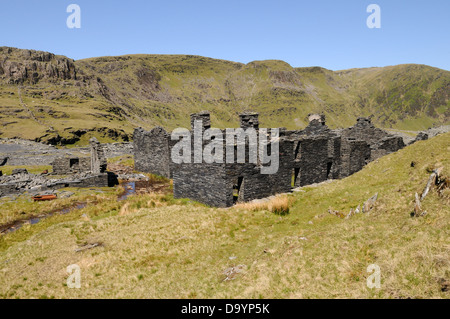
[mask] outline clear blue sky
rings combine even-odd
[[[217,0],[123,0],[2,0],[0,7],[0,46],[7,46],[48,51],[75,59],[101,56],[143,53],[156,54],[192,54],[247,63],[254,60],[275,59],[283,60],[295,67],[308,66],[321,66],[334,70],[356,67],[382,66],[406,63],[419,63],[450,70],[450,0],[290,0],[227,1]],[[66,25],[66,8],[71,2],[81,7],[81,29],[69,29]],[[366,9],[371,2],[381,6],[381,29],[369,29],[366,25],[367,14]]]

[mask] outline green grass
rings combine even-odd
[[[402,150],[371,163],[361,171],[345,179],[313,187],[306,187],[291,196],[289,214],[281,216],[264,209],[258,210],[240,205],[229,209],[210,208],[188,200],[176,200],[167,195],[152,194],[135,196],[122,203],[106,200],[75,213],[51,218],[0,238],[0,296],[4,298],[38,298],[42,296],[58,298],[449,298],[448,292],[441,292],[439,281],[450,277],[450,252],[448,243],[450,195],[448,189],[441,198],[433,189],[422,204],[428,215],[420,218],[411,218],[415,192],[421,193],[433,168],[444,167],[443,175],[450,176],[450,133],[429,140],[418,142]],[[347,213],[376,193],[380,194],[377,202],[370,214],[358,214],[346,221],[328,213],[329,208]],[[81,269],[82,289],[68,289],[66,267],[76,263]],[[381,289],[369,289],[365,283],[369,275],[366,268],[371,264],[377,264],[381,270]],[[81,252],[74,252],[77,247],[100,241],[102,246]],[[239,267],[243,272],[235,274],[228,281],[225,271],[231,267]],[[416,162],[415,168],[410,166],[411,160]]]
[[[134,156],[132,155],[122,155],[117,157],[109,158],[107,160],[108,164],[119,164],[124,166],[133,167],[134,167]]]
[[[0,225],[4,225],[16,221],[24,220],[62,210],[73,206],[77,203],[86,203],[94,205],[99,201],[110,200],[115,200],[121,191],[120,189],[102,188],[89,188],[85,189],[73,188],[65,188],[58,191],[57,193],[64,192],[72,192],[75,194],[68,198],[59,198],[52,201],[34,202],[31,195],[27,193],[21,195],[12,202],[8,197],[0,199]]]

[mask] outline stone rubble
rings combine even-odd
[[[26,169],[14,169],[11,175],[0,177],[0,197],[27,192],[41,195],[52,193],[57,189],[69,187],[104,187],[113,186],[118,184],[118,180],[116,175],[106,171],[106,160],[103,148],[97,140],[94,138],[90,140],[91,146],[91,157],[81,166],[78,158],[64,158],[55,160],[54,172],[65,174],[71,174],[60,178],[52,178],[48,173],[37,175],[28,173]],[[78,164],[78,167],[84,169],[74,170],[73,163]],[[68,169],[64,170],[64,164],[69,164]]]

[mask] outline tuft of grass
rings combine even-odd
[[[289,214],[290,203],[290,199],[286,196],[282,196],[278,197],[274,198],[276,199],[271,200],[268,207],[271,212],[280,215],[285,215]]]
[[[130,208],[130,204],[129,203],[125,203],[121,208],[119,214],[121,216],[125,216],[131,214],[133,212]]]
[[[265,211],[263,210],[269,211],[275,214],[281,215],[285,215],[289,214],[289,210],[291,206],[295,200],[293,197],[286,195],[277,195],[270,199],[257,200],[250,202],[236,204],[234,208],[242,209],[255,212],[258,211]]]

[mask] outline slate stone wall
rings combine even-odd
[[[53,171],[53,175],[68,175],[86,172],[89,172],[91,169],[91,157],[63,157],[55,159],[52,163]]]
[[[380,148],[384,149],[390,152],[395,152],[405,147],[407,145],[405,145],[402,137],[398,136],[393,136],[382,140],[382,142]]]
[[[369,145],[365,141],[357,140],[345,139],[341,139],[341,161],[340,178],[344,178],[353,174],[357,172],[363,168],[370,160],[371,154],[371,150]]]
[[[370,162],[382,156],[402,149],[405,145],[402,138],[397,136],[394,136],[385,131],[375,127],[369,118],[361,117],[357,119],[357,123],[352,127],[340,131],[341,137],[354,140],[365,141],[371,148]]]
[[[235,202],[244,202],[262,198],[281,193],[291,192],[291,184],[293,161],[293,155],[292,151],[293,145],[293,141],[280,141],[279,146],[279,164],[278,171],[274,174],[262,174],[260,165],[251,163],[239,164],[227,164],[225,167],[228,193],[227,205],[230,206]],[[235,191],[236,199],[230,193],[237,185],[239,189]]]
[[[302,134],[309,136],[320,135],[328,135],[332,134],[330,129],[326,125],[324,121],[313,119],[313,120],[309,122],[309,124],[302,132]]]
[[[170,165],[171,161],[169,145],[170,135],[161,127],[156,127],[150,131],[145,131],[140,128],[135,130],[133,136],[133,146],[135,165],[135,170],[155,174],[168,178],[172,178],[172,173],[170,169]]]
[[[192,163],[187,164],[185,163],[171,166],[173,173],[174,198],[189,198],[212,206],[221,207],[229,207],[236,203],[265,197],[279,193],[289,192],[291,189],[291,184],[290,180],[292,175],[293,155],[292,151],[293,143],[290,141],[280,141],[279,146],[279,165],[277,173],[268,175],[261,174],[261,167],[259,163],[249,163],[249,148],[248,143],[244,145],[246,149],[246,163],[237,164],[236,159],[236,155],[237,143],[235,146],[235,163],[226,163],[226,147],[224,141],[226,132],[222,129],[223,155],[223,163],[206,163],[203,157],[203,163],[193,164],[194,156],[194,139],[191,135],[191,159]],[[211,142],[207,141],[203,141],[203,147]]]
[[[226,207],[230,206],[228,202],[229,197],[232,196],[232,190],[226,188],[226,178],[224,164],[207,164],[201,163],[199,164],[183,164],[180,169],[176,169],[173,174],[174,198],[187,198],[204,203],[211,206],[220,207]]]
[[[379,158],[383,156],[397,151],[405,147],[405,145],[402,137],[398,136],[390,136],[383,139],[379,142],[377,143],[376,148],[372,147],[371,150],[372,148],[371,160],[374,160]]]
[[[330,135],[328,141],[328,150],[327,173],[327,179],[338,179],[340,174],[341,164],[341,136],[336,136]]]
[[[70,183],[70,187],[78,187],[82,188],[95,187],[110,187],[114,186],[114,185],[110,183],[110,179],[109,174],[105,173],[95,175],[84,178],[76,182],[72,182]]]
[[[340,157],[341,149],[341,136],[328,128],[325,123],[325,115],[311,114],[307,117],[310,121],[308,125],[304,130],[296,131],[288,131],[285,138],[294,142],[294,165],[293,169],[294,185],[296,187],[304,186],[309,184],[322,182],[328,179],[335,179],[339,178],[341,161]]]
[[[328,138],[321,136],[311,138],[305,138],[300,141],[300,149],[299,174],[298,178],[300,179],[300,186],[303,186],[315,183],[319,183],[328,179],[327,166],[328,168]]]
[[[8,195],[17,193],[16,185],[14,184],[1,184],[0,187],[0,197]]]

